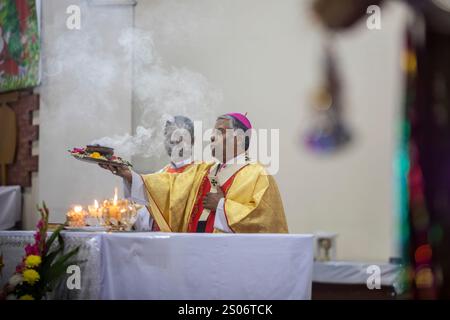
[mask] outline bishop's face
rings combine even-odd
[[[222,163],[224,163],[229,159],[234,157],[235,151],[235,141],[234,132],[231,120],[227,119],[218,119],[215,124],[214,131],[211,137],[211,148],[212,156]]]

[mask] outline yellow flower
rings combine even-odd
[[[32,269],[27,269],[23,272],[23,276],[24,280],[25,281],[32,285],[40,279],[40,276],[38,272]]]
[[[96,152],[94,152],[89,156],[92,158],[93,158],[97,159],[102,157],[100,153]]]
[[[35,300],[33,296],[28,294],[26,294],[22,296],[18,299],[21,300]]]
[[[31,268],[36,267],[40,265],[42,261],[40,256],[36,255],[28,255],[25,261],[25,265],[29,268]]]

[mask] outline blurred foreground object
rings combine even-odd
[[[401,237],[406,265],[405,275],[410,288],[410,297],[420,299],[450,298],[450,107],[450,0],[421,1],[417,0],[404,0],[414,9],[415,19],[407,28],[405,46],[402,65],[405,75],[405,95],[404,102],[405,118],[401,126],[403,132],[397,165],[398,177],[402,190],[399,196],[402,200],[401,217]],[[316,0],[312,9],[325,26],[335,31],[347,28],[366,15],[367,6],[383,2],[381,1],[349,0],[342,1]]]
[[[306,141],[307,146],[314,151],[320,153],[327,153],[337,151],[349,143],[351,138],[349,131],[343,120],[343,107],[341,101],[341,82],[339,78],[332,48],[328,45],[325,50],[325,80],[323,85],[317,91],[314,96],[312,101],[313,113],[312,126],[307,134]]]

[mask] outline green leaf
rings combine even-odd
[[[79,246],[68,253],[59,257],[55,263],[49,268],[49,271],[47,279],[52,286],[54,282],[59,279],[60,276],[66,272],[68,266],[73,263],[73,261],[69,261],[69,259],[79,252]]]
[[[61,253],[63,249],[60,247],[58,247],[58,248],[54,250],[45,257],[41,266],[42,273],[45,274],[52,264],[56,256]]]
[[[66,254],[61,256],[55,263],[56,264],[61,264],[66,262],[73,256],[78,253],[79,249],[79,247],[76,247],[76,248]]]
[[[58,233],[57,236],[59,245],[63,248],[64,248],[65,242],[64,244],[64,240],[60,233]]]
[[[56,238],[57,238],[64,226],[62,225],[55,230],[49,238],[46,243],[46,249],[49,250],[50,250],[51,246]]]

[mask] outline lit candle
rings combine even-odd
[[[94,205],[89,205],[88,208],[89,214],[85,221],[90,226],[99,226],[103,224],[102,214],[102,210],[100,209],[99,204],[97,200],[94,200]]]
[[[88,208],[89,213],[91,217],[97,218],[101,218],[102,214],[101,210],[99,210],[99,204],[97,200],[94,200],[94,205],[89,205]]]
[[[85,226],[85,220],[86,212],[84,211],[82,206],[76,205],[66,214],[69,226],[76,227],[80,227]]]
[[[118,222],[120,219],[120,213],[118,203],[118,191],[116,187],[113,200],[112,205],[109,206],[109,214],[110,218],[113,218],[117,220]]]
[[[114,192],[113,205],[116,206],[118,201],[118,191],[117,186],[114,190]]]

